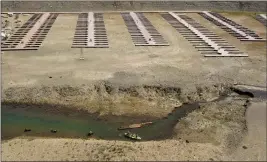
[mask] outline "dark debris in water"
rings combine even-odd
[[[118,132],[117,127],[110,130],[114,133],[112,135],[106,134],[107,130],[100,133],[92,129],[92,133],[87,129],[92,127],[86,127],[89,122],[89,121],[95,123],[99,123],[109,125],[103,129],[110,128],[114,121],[117,124],[121,122],[125,124],[140,123],[149,121],[153,121],[153,125],[148,125],[144,127],[134,129],[135,133],[141,134],[143,140],[155,140],[164,139],[172,137],[173,133],[173,129],[180,119],[186,116],[190,113],[200,108],[199,102],[191,103],[185,103],[179,107],[175,107],[171,113],[167,116],[160,119],[156,119],[152,117],[146,116],[116,116],[112,115],[104,117],[99,118],[99,113],[92,114],[85,110],[65,106],[61,105],[43,104],[37,104],[14,102],[2,102],[2,111],[7,111],[5,112],[14,111],[11,113],[18,114],[22,112],[28,112],[34,114],[40,114],[45,118],[52,114],[58,116],[58,123],[61,117],[67,117],[67,120],[73,120],[80,119],[84,120],[86,124],[84,126],[87,128],[84,128],[85,132],[79,134],[81,137],[86,138],[93,135],[97,138],[106,139],[123,139],[118,135],[122,132]],[[168,88],[154,86],[153,88],[148,86],[143,89],[148,90],[152,88],[164,95],[168,94],[173,92],[179,96],[181,92],[181,88],[174,88],[166,87]],[[62,129],[57,127],[52,126],[45,129],[44,131],[50,135],[57,136],[69,137],[68,131],[63,133]],[[241,95],[245,95],[250,97],[254,97],[253,93],[248,92],[244,92],[233,88],[232,90],[236,92]],[[134,95],[138,95],[138,94],[135,88],[131,89],[126,89],[120,88],[119,91],[125,91],[129,92]],[[105,84],[105,88],[108,93],[112,93],[113,87]],[[36,133],[34,127],[27,126],[20,127],[20,131],[26,128],[28,129],[29,127],[34,130],[31,135]],[[1,136],[7,138],[11,135],[8,133]],[[67,91],[75,91],[77,90],[68,87]],[[244,106],[250,103],[246,102]],[[187,140],[184,142],[189,143],[189,141]],[[49,131],[49,128],[54,128]],[[60,130],[59,133],[56,129]],[[66,130],[69,131],[75,131],[73,130]],[[6,133],[4,130],[2,133]],[[60,88],[58,91],[61,92]],[[44,125],[47,123],[43,123]]]
[[[32,131],[29,135],[29,136],[34,135],[39,136],[74,137],[86,138],[94,134],[95,138],[108,139],[119,139],[123,140],[124,138],[119,136],[120,132],[117,128],[119,127],[117,122],[122,122],[122,120],[124,124],[132,124],[131,118],[135,120],[139,117],[130,116],[126,117],[120,116],[110,116],[104,120],[98,118],[98,114],[91,114],[86,111],[70,108],[58,105],[40,104],[19,103],[9,102],[2,102],[2,114],[10,113],[14,115],[18,115],[21,117],[14,120],[18,123],[14,125],[16,133],[12,135],[12,130],[6,130],[1,132],[4,133],[3,139],[4,138],[14,137],[22,135],[22,131],[16,131],[19,127],[23,126],[22,130],[26,129],[24,127],[31,119],[31,122],[38,120],[37,122],[42,121],[46,123],[40,123],[43,128],[36,127],[36,125],[28,125],[27,130],[28,132],[30,127]],[[197,103],[187,104],[175,108],[174,111],[164,118],[151,120],[147,117],[145,122],[149,121],[153,121],[153,123],[142,127],[133,129],[134,133],[138,133],[145,140],[161,140],[172,137],[173,132],[173,128],[181,118],[185,116],[199,107]],[[74,127],[71,129],[64,129],[70,126],[64,126],[65,119],[69,121],[76,121],[76,119],[83,123],[83,128],[78,128]],[[88,131],[88,127],[91,127],[87,124],[91,122],[105,126],[98,133],[99,129],[98,127],[96,132],[92,127],[92,132]],[[73,131],[79,131],[80,133],[75,135],[71,135]],[[139,118],[139,123],[143,123],[145,118]],[[57,124],[53,126],[53,123],[61,123],[59,128]],[[2,118],[7,124],[8,124],[7,118]],[[4,124],[2,125],[6,128],[9,128]],[[64,120],[60,121],[63,116]],[[28,116],[25,118],[21,116]],[[73,114],[69,116],[67,114]],[[116,123],[111,123],[116,121]],[[57,131],[60,129],[62,131]],[[82,129],[83,131],[79,130]],[[111,134],[107,133],[110,132]]]
[[[25,127],[24,132],[30,132],[32,130],[28,128],[26,128]]]

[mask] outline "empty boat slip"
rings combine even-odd
[[[213,23],[229,33],[238,39],[242,41],[266,41],[266,40],[257,35],[254,31],[248,29],[223,16],[217,13],[216,13],[204,11],[198,14],[200,14],[200,15]]]
[[[128,12],[126,13],[121,13],[128,30],[135,45],[136,46],[167,46],[169,45],[166,41],[162,36],[155,28],[150,22],[142,13]]]
[[[87,13],[83,13],[79,14],[74,37],[73,41],[72,48],[108,48],[108,42],[105,25],[104,22],[102,13],[96,13],[91,12]]]
[[[267,27],[267,19],[266,14],[260,14],[255,17],[256,19],[257,20]]]
[[[12,35],[6,40],[2,42],[1,47],[3,51],[12,50],[37,50],[41,45],[47,34],[51,28],[56,19],[58,15],[59,14],[45,13],[38,13],[40,14],[35,14],[24,24]]]
[[[237,49],[233,46],[228,44],[227,41],[224,40],[195,21],[191,18],[185,15],[177,15],[177,14],[173,12],[168,12],[170,13],[166,13],[162,14],[162,17],[168,22],[182,35],[199,51],[206,57],[217,57],[215,56],[222,57],[240,57],[249,56],[245,54],[244,54]]]

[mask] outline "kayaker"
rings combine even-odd
[[[86,135],[88,136],[92,136],[94,133],[92,131],[88,131],[90,132]]]
[[[57,133],[57,130],[51,129],[50,132],[53,133]]]

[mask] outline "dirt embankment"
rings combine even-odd
[[[186,11],[191,10],[210,10],[233,11],[241,11],[266,12],[266,2],[262,1],[189,1],[191,2],[185,1],[1,1],[1,6],[2,12],[64,12],[77,12],[100,11],[119,11],[132,10],[136,11],[140,10],[145,11],[180,10]]]
[[[2,97],[2,102],[16,103],[39,104],[59,105],[71,107],[75,110],[79,109],[86,110],[91,113],[98,113],[102,116],[109,115],[144,116],[150,116],[158,118],[167,116],[174,108],[182,105],[183,103],[199,101],[207,101],[215,99],[221,95],[227,93],[230,89],[225,85],[219,85],[219,84],[209,87],[198,86],[187,88],[160,86],[139,86],[123,87],[109,84],[105,82],[100,82],[96,84],[77,86],[71,86],[67,85],[63,86],[59,86],[21,87],[12,87],[5,90]]]
[[[243,100],[236,101],[228,100],[215,103],[204,104],[200,106],[200,109],[189,114],[178,123],[174,131],[176,132],[172,139],[161,141],[134,142],[95,140],[69,139],[47,139],[27,137],[26,139],[20,138],[6,141],[2,145],[3,160],[71,160],[69,161],[78,160],[135,160],[217,160],[221,160],[225,156],[229,156],[233,151],[242,147],[241,142],[247,133],[247,128],[245,122],[245,115],[246,108]]]
[[[225,157],[233,156],[232,153],[239,149],[243,149],[242,141],[247,135],[247,129],[245,115],[248,103],[246,99],[237,97],[237,98],[227,99],[210,102],[204,102],[200,103],[200,108],[181,119],[174,129],[174,134],[172,138],[164,141],[151,141],[136,143],[121,141],[90,140],[74,139],[48,139],[28,137],[26,139],[21,138],[5,141],[2,145],[2,149],[3,159],[8,160],[92,160],[199,160],[221,160]],[[116,115],[127,115],[131,116],[145,114],[155,117],[160,117],[165,116],[172,111],[175,106],[186,102],[201,101],[210,101],[230,92],[230,86],[222,85],[215,85],[211,87],[205,87],[197,86],[193,88],[150,86],[118,87],[104,82],[98,83],[100,84],[86,85],[79,87],[64,86],[24,88],[23,87],[9,88],[4,91],[2,100],[6,102],[27,103],[48,103],[61,104],[69,106],[72,105],[73,109],[77,108],[86,110],[90,112],[98,112],[103,115],[115,114]],[[42,148],[38,147],[40,144]]]

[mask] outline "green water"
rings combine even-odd
[[[24,135],[28,136],[59,137],[80,138],[90,138],[86,136],[89,131],[93,131],[94,133],[93,137],[89,137],[110,140],[128,140],[122,135],[129,130],[118,130],[119,127],[125,124],[130,124],[128,117],[124,122],[121,120],[116,120],[116,117],[110,117],[112,121],[100,120],[90,114],[80,113],[76,113],[73,115],[66,115],[60,112],[54,113],[47,111],[45,111],[39,108],[35,108],[35,105],[20,105],[16,105],[16,109],[12,104],[2,103],[2,116],[1,120],[2,124],[2,139],[7,139],[15,137]],[[153,120],[153,124],[142,127],[143,128],[130,129],[131,132],[136,133],[142,137],[142,140],[158,140],[162,139],[171,138],[173,132],[173,128],[177,123],[179,119],[185,116],[190,112],[198,108],[198,104],[192,104],[190,105],[184,105],[178,108],[174,109],[174,111],[165,118],[154,121]],[[50,130],[52,129],[56,129],[58,133],[51,133]],[[32,130],[29,132],[24,132],[25,127]]]

